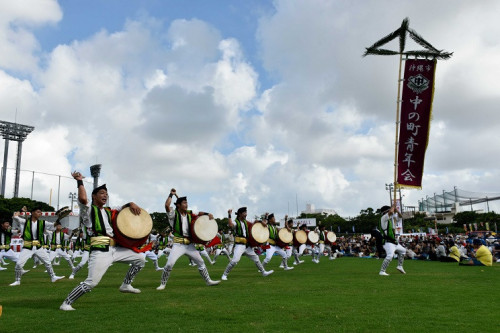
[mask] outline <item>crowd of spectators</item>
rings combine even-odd
[[[421,260],[446,261],[453,261],[448,258],[453,258],[455,262],[466,260],[474,256],[473,240],[477,239],[490,250],[493,256],[493,262],[500,262],[500,247],[499,243],[500,239],[488,234],[483,237],[478,237],[474,234],[468,235],[455,234],[437,235],[408,235],[399,237],[399,242],[407,249],[406,254],[406,259]],[[373,258],[384,257],[384,253],[378,253],[374,239],[369,239],[363,235],[355,236],[342,236],[337,238],[335,249],[339,256],[352,256],[366,258]]]

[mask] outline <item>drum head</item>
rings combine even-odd
[[[261,243],[265,243],[268,239],[270,234],[268,228],[261,223],[257,222],[253,224],[250,233],[251,231],[252,235],[256,242]]]
[[[308,238],[311,243],[317,243],[319,240],[319,234],[316,232],[314,231],[312,231],[308,233]]]
[[[307,233],[303,230],[299,230],[295,232],[295,238],[297,242],[301,244],[305,244],[306,243],[308,238]]]
[[[329,242],[333,243],[336,241],[336,237],[337,238],[335,233],[331,231],[329,231],[326,236]]]
[[[213,240],[216,235],[218,231],[218,227],[217,223],[214,219],[210,220],[208,215],[204,215],[197,218],[193,223],[193,231],[198,238],[203,241],[206,242]]]
[[[283,228],[279,230],[278,235],[279,239],[284,243],[287,244],[293,241],[293,235],[288,229],[284,228]]]
[[[151,217],[148,212],[142,209],[140,215],[134,215],[128,206],[119,212],[116,222],[117,227],[121,234],[129,238],[134,239],[141,239],[149,235],[152,229],[153,222]]]

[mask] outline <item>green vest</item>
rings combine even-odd
[[[173,229],[173,233],[175,237],[181,237],[181,238],[185,237],[183,234],[182,225],[182,221],[180,212],[176,209],[175,210],[175,216]],[[188,222],[188,238],[190,235],[190,228],[192,217],[191,215],[192,213],[191,209],[186,212],[187,216]]]
[[[244,225],[245,229],[246,238],[250,237],[249,236],[248,227],[248,223],[246,220],[240,221],[236,218],[235,220],[236,226],[235,236],[240,237],[244,237],[243,234],[242,224]]]
[[[92,232],[93,236],[107,236],[106,230],[101,211],[96,205],[91,205],[91,209],[90,216],[92,224]],[[105,252],[109,251],[109,245],[92,245],[90,250],[106,251]],[[111,212],[109,208],[104,208],[108,216],[108,220],[111,226],[112,225]],[[90,238],[89,241],[90,243]]]
[[[165,249],[167,245],[168,241],[168,238],[166,237],[160,236],[158,242],[158,248],[161,250]]]
[[[36,221],[37,225],[37,235],[36,239],[40,242],[40,247],[44,246],[45,244],[44,232],[45,230],[45,221],[43,220],[38,220]],[[23,232],[23,237],[22,237],[24,241],[33,241],[34,239],[33,237],[31,224],[32,224],[31,218],[26,219],[26,220]],[[23,247],[28,249],[32,249],[33,246],[24,245]]]
[[[52,249],[55,249],[57,244],[57,238],[56,240],[57,234],[57,233],[55,230],[52,235],[52,238],[50,244]],[[59,233],[59,244],[62,248],[64,245],[64,234],[61,229],[61,231]]]
[[[387,241],[391,243],[396,243],[395,234],[393,226],[393,221],[392,217],[390,218],[389,218],[387,223],[387,227],[388,228],[384,229],[383,228],[380,220],[379,225],[379,227],[383,236],[383,245]]]
[[[276,241],[277,239],[278,233],[275,225],[268,224],[269,234],[269,239],[271,239]]]
[[[11,226],[8,230],[4,231],[5,230],[0,230],[1,233],[4,234],[4,239],[5,239],[3,244],[0,244],[1,245],[9,246],[10,247],[12,233],[11,230],[12,229]],[[1,236],[0,238],[1,240]]]

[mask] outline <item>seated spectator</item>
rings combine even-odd
[[[435,254],[436,252],[436,259],[441,261],[442,258],[446,258],[447,257],[446,253],[446,249],[444,245],[444,244],[445,243],[438,238],[435,241],[437,246],[436,249]]]
[[[473,242],[473,246],[475,250],[475,257],[468,261],[461,262],[460,265],[483,266],[492,266],[492,255],[491,253],[486,246],[483,245],[480,239],[474,239]]]
[[[441,257],[440,260],[442,262],[453,262],[455,263],[460,261],[461,260],[460,256],[461,258],[460,252],[452,239],[451,239],[447,241],[447,242],[449,250],[449,255],[444,257]]]

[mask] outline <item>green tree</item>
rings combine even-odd
[[[25,206],[29,211],[35,207],[40,207],[44,211],[55,211],[54,207],[51,206],[46,203],[40,201],[34,200],[27,198],[4,198],[0,197],[0,218],[4,221],[10,221],[14,212],[19,211]]]

